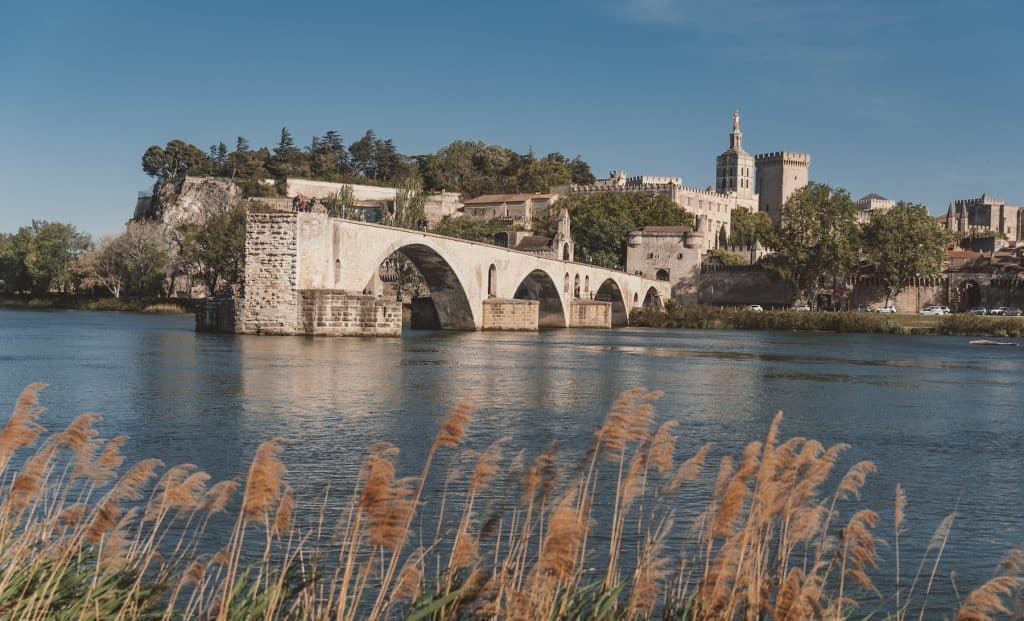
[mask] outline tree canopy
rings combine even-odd
[[[679,207],[669,197],[638,192],[618,193],[603,193],[573,194],[554,203],[545,216],[535,223],[534,230],[536,234],[551,237],[556,233],[560,208],[567,207],[571,219],[572,235],[575,241],[575,257],[577,261],[615,269],[624,269],[627,237],[630,232],[645,226],[693,225],[693,216]]]
[[[240,283],[244,271],[246,209],[242,204],[229,210],[211,215],[202,222],[183,225],[178,231],[180,241],[179,260],[186,272],[204,283],[210,296],[225,286]]]
[[[731,230],[728,244],[732,246],[750,247],[759,242],[766,247],[771,247],[774,228],[770,216],[765,212],[751,212],[742,207],[731,210]]]
[[[159,294],[171,268],[176,253],[173,243],[162,225],[152,222],[130,222],[122,234],[101,240],[98,247],[79,255],[74,268],[84,287],[102,287],[117,299],[123,295],[148,297]]]
[[[9,293],[20,293],[30,291],[38,295],[45,295],[55,288],[66,292],[74,283],[72,268],[77,256],[91,247],[91,240],[88,234],[78,231],[76,227],[70,224],[40,220],[34,220],[30,226],[22,227],[13,235],[0,235],[0,286]]]
[[[939,273],[948,248],[956,239],[956,234],[941,227],[930,215],[924,205],[901,202],[889,210],[874,215],[863,231],[863,251],[865,260],[871,272],[882,280],[886,288],[887,302],[901,291],[913,277],[930,277]]]
[[[856,207],[846,190],[815,182],[811,182],[791,195],[782,208],[780,227],[774,243],[775,253],[765,262],[782,276],[790,279],[809,301],[820,283],[828,279],[842,279],[852,273],[858,263],[860,247],[860,229],[855,221]]]

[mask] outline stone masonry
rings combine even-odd
[[[539,302],[532,300],[524,300],[491,298],[483,301],[483,309],[482,330],[491,330],[534,331],[538,330]]]

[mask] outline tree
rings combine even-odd
[[[377,153],[377,140],[376,135],[373,129],[368,129],[362,138],[352,143],[349,148],[350,160],[353,167],[356,172],[370,178],[375,178],[375,161]]]
[[[731,211],[731,221],[729,245],[743,247],[751,247],[758,243],[770,248],[774,229],[770,216],[765,212],[751,212],[744,208],[738,207]]]
[[[6,290],[13,293],[30,291],[37,295],[45,295],[55,288],[67,292],[75,282],[73,265],[77,257],[91,247],[91,239],[87,234],[80,232],[71,224],[34,220],[30,226],[20,228],[17,233],[3,237],[0,244],[0,277]]]
[[[856,267],[860,245],[860,230],[855,221],[856,208],[847,191],[840,188],[835,189],[825,184],[813,182],[791,194],[783,207],[780,226],[775,244],[775,253],[765,263],[782,276],[791,280],[806,299],[811,300],[820,284],[828,279],[834,282],[849,275]]]
[[[718,247],[723,248],[727,247],[728,243],[728,237],[725,226],[723,224],[718,233]]]
[[[244,206],[239,205],[227,211],[209,216],[205,221],[195,224],[186,224],[179,228],[179,261],[185,271],[205,284],[209,295],[213,295],[223,287],[240,283],[244,271],[246,211]]]
[[[15,234],[6,234],[0,233],[0,290],[9,293],[16,293],[26,290],[32,286],[24,265],[24,257],[27,252],[28,240],[25,228]]]
[[[939,273],[948,248],[956,239],[956,234],[941,227],[930,215],[924,205],[901,202],[891,209],[874,215],[863,231],[864,257],[872,273],[884,283],[886,290],[886,304],[901,291],[913,277],[931,277]]]
[[[646,226],[693,225],[693,216],[682,209],[666,196],[646,194],[641,192],[609,193],[575,194],[561,199],[553,205],[545,216],[535,223],[534,230],[536,234],[551,237],[556,233],[560,207],[568,208],[572,224],[572,233],[575,240],[575,256],[578,261],[615,269],[624,269],[627,237],[630,232]]]
[[[121,235],[104,239],[97,248],[84,253],[77,258],[75,269],[81,279],[82,284],[89,287],[100,286],[105,288],[115,297],[119,298],[123,294],[146,297],[158,294],[170,270],[174,254],[174,249],[164,226],[153,222],[130,222]]]
[[[481,220],[462,216],[458,217],[445,216],[431,232],[451,237],[484,243],[494,244],[496,234],[509,231],[510,227],[506,222],[497,219],[487,220]]]
[[[156,145],[150,146],[143,155],[142,166],[145,173],[151,176],[163,179],[171,178],[182,174],[209,175],[215,171],[215,163],[209,156],[196,146],[178,139],[169,141],[163,148]]]

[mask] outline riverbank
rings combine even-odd
[[[884,315],[871,313],[770,311],[756,312],[743,309],[713,307],[697,305],[683,306],[669,303],[665,309],[650,308],[634,309],[630,315],[630,325],[638,327],[667,328],[813,331],[845,333],[1009,337],[1024,337],[1024,318],[979,316],[963,314],[954,314],[942,316],[925,316],[913,314]]]
[[[77,296],[54,296],[41,298],[11,297],[0,297],[0,308],[35,310],[72,310],[137,312],[156,313],[188,313],[193,302],[189,300],[120,299],[116,298],[89,298]]]

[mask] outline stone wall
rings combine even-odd
[[[238,317],[243,305],[241,299],[217,297],[204,299],[199,305],[195,312],[196,330],[202,332],[220,332],[231,333],[236,332]]]
[[[402,318],[402,307],[400,302],[370,295],[356,294],[344,291],[319,289],[298,291],[299,317],[299,334],[322,336],[401,336]]]
[[[482,330],[511,330],[536,331],[539,327],[539,301],[530,300],[488,298],[483,301],[482,310]]]
[[[740,305],[759,304],[765,307],[787,307],[791,305],[797,294],[795,287],[788,281],[781,278],[771,271],[757,268],[731,268],[733,269],[707,270],[702,273],[698,291],[698,302],[710,305]]]
[[[424,205],[424,210],[428,228],[432,229],[438,225],[444,217],[458,215],[463,208],[463,204],[458,193],[450,192],[442,192],[434,194],[429,194],[425,196]]]
[[[572,300],[569,306],[569,327],[576,328],[612,328],[612,303],[599,301],[581,300]]]

